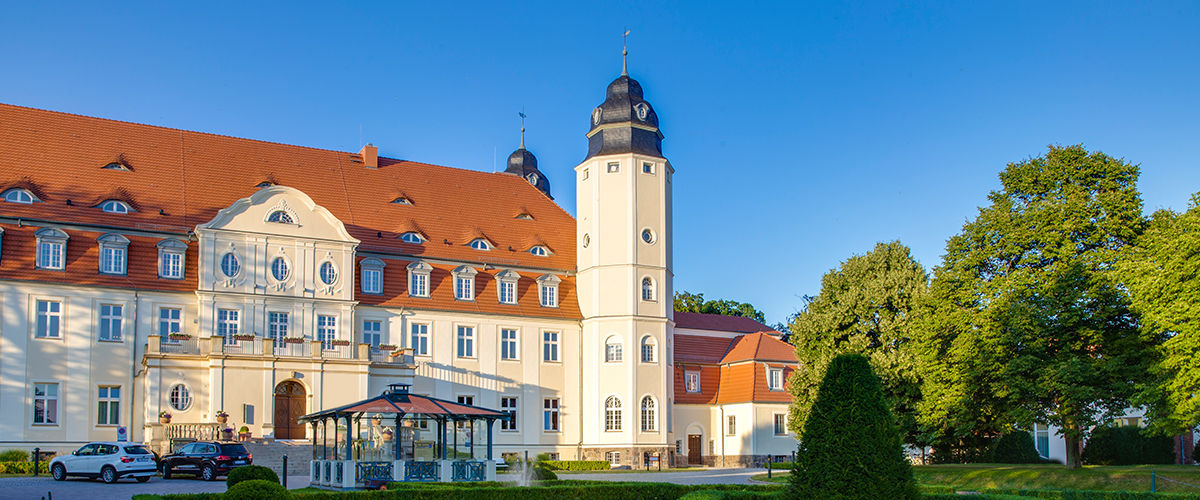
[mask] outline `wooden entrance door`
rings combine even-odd
[[[298,422],[298,418],[306,413],[306,395],[304,387],[300,383],[293,381],[287,381],[280,384],[275,388],[274,399],[274,426],[276,439],[305,439],[305,427]]]
[[[701,457],[702,447],[702,435],[696,434],[688,434],[688,454],[687,458],[688,464],[700,465],[702,461]]]

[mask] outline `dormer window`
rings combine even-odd
[[[121,235],[113,233],[108,233],[99,238],[100,253],[99,272],[103,274],[122,275],[126,274],[127,254],[127,248],[129,244],[129,240]]]
[[[269,181],[264,181],[255,185],[256,188],[265,188],[273,185],[275,184]]]
[[[472,301],[476,298],[474,296],[475,286],[475,276],[478,272],[470,266],[461,266],[453,270],[455,289],[455,300]]]
[[[403,233],[399,236],[400,240],[407,243],[416,244],[423,244],[425,240],[419,233],[411,231]]]
[[[470,247],[477,250],[486,251],[491,250],[491,246],[488,241],[482,238],[476,238],[469,243]]]
[[[410,297],[429,297],[429,280],[432,267],[427,263],[420,261],[416,261],[407,266],[409,273],[409,285],[408,292]]]
[[[184,275],[184,262],[187,246],[187,244],[177,239],[165,239],[157,244],[159,251],[159,277],[166,279],[183,279]]]
[[[553,274],[546,274],[538,278],[540,306],[553,308],[558,307],[558,289],[561,279]]]
[[[517,284],[520,278],[519,274],[511,270],[504,270],[497,274],[496,278],[498,285],[498,299],[501,304],[517,304],[517,294],[516,296]]]
[[[131,207],[125,202],[118,200],[106,200],[99,205],[99,207],[103,212],[107,213],[126,214],[132,211]]]
[[[382,294],[383,288],[383,269],[386,265],[382,260],[372,257],[360,261],[361,275],[361,287],[362,293],[373,294]]]
[[[37,247],[36,266],[38,269],[57,270],[64,270],[64,262],[65,246],[69,237],[66,233],[60,230],[52,228],[44,228],[36,231]]]
[[[537,245],[530,249],[530,253],[535,256],[544,257],[549,255],[549,251],[546,247],[541,245]]]
[[[520,213],[514,217],[515,219],[526,220],[534,220],[533,216],[530,214],[526,212],[521,212],[523,213]]]
[[[289,213],[283,210],[277,210],[269,214],[267,221],[268,222],[286,224],[293,224],[295,223],[293,219]]]
[[[412,201],[408,197],[401,196],[392,200],[391,203],[395,204],[406,205],[413,205]]]
[[[29,191],[22,188],[12,188],[4,191],[3,195],[4,201],[12,203],[31,204],[40,200]]]
[[[102,169],[124,171],[131,171],[131,168],[124,164],[120,162],[111,162],[101,167]]]

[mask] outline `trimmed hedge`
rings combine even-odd
[[[1118,427],[1108,426],[1094,428],[1083,450],[1081,458],[1084,464],[1095,465],[1130,465],[1153,464],[1174,464],[1173,440],[1169,437],[1144,435],[1144,428],[1129,426]]]
[[[991,446],[991,458],[994,463],[1011,464],[1035,464],[1043,462],[1036,449],[1032,436],[1028,431],[1010,431],[996,439]]]
[[[279,484],[280,482],[277,474],[271,469],[267,467],[255,465],[248,465],[250,466],[238,467],[228,473],[226,481],[228,490],[231,492],[234,486],[243,481],[260,480]]]
[[[290,498],[292,495],[281,485],[277,482],[261,479],[251,479],[238,482],[237,484],[229,488],[222,498],[225,500],[270,500]]]
[[[11,461],[13,462],[0,462],[0,473],[7,474],[32,474],[34,466],[34,462]],[[38,465],[38,472],[49,474],[49,461],[40,461]]]
[[[611,466],[608,461],[560,460],[550,460],[542,462],[548,469],[559,471],[583,471],[610,470]]]
[[[795,462],[769,462],[766,464],[766,468],[776,470],[789,470],[794,468]]]
[[[28,451],[19,449],[10,449],[0,452],[0,462],[25,462],[30,460],[30,454]]]

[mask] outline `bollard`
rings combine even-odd
[[[288,466],[287,468],[288,458],[286,454],[282,456],[282,466],[281,477],[282,481],[281,485],[287,490],[287,474]]]
[[[34,464],[33,471],[33,476],[38,476],[38,471],[40,460],[40,448],[35,448],[33,454],[33,460]]]
[[[767,474],[769,481],[772,477],[773,465],[774,461],[774,457],[770,456],[766,464],[768,470]]]

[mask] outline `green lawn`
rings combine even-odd
[[[1124,491],[1150,491],[1151,469],[1159,475],[1155,491],[1200,494],[1200,489],[1173,483],[1161,478],[1168,478],[1200,486],[1200,467],[1190,466],[1086,466],[1079,470],[1068,470],[1060,465],[965,464],[961,465],[937,465],[912,467],[918,484],[946,486],[959,490],[973,490],[993,488],[1008,489],[1058,489]],[[786,482],[788,472],[776,470],[771,482]],[[767,481],[766,474],[755,475],[754,480]]]

